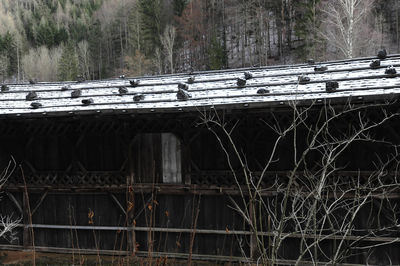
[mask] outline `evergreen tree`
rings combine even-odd
[[[69,42],[64,46],[63,51],[61,57],[59,61],[59,68],[58,79],[63,81],[70,80],[76,80],[78,73],[78,58],[76,52],[75,45],[71,42]]]
[[[322,33],[333,30],[334,26],[328,23],[326,18],[330,11],[325,16],[321,15],[326,5],[340,2],[331,0],[78,0],[43,0],[21,1],[5,0],[0,2],[0,54],[6,59],[7,77],[20,73],[20,62],[23,57],[44,46],[50,51],[66,50],[68,45],[64,47],[63,43],[71,43],[75,49],[79,43],[86,45],[80,47],[89,58],[85,58],[81,73],[85,73],[86,78],[99,79],[119,75],[130,61],[133,65],[135,57],[144,62],[136,73],[153,74],[156,68],[159,72],[170,69],[178,71],[227,68],[229,66],[236,67],[249,65],[284,64],[286,59],[293,63],[296,54],[301,61],[308,57],[318,60],[332,59],[342,55],[337,53],[333,55],[326,45],[331,40],[322,38]],[[359,41],[355,42],[355,55],[375,53],[376,46],[385,47],[393,53],[400,48],[400,5],[398,0],[375,0],[376,4],[365,23],[356,27],[359,36],[367,36],[376,23],[379,27],[379,31],[374,31],[374,38],[363,43]],[[163,46],[161,39],[167,25],[176,27],[176,36],[174,40],[173,53],[162,53]],[[62,79],[75,79],[75,77],[64,72]],[[65,55],[59,64],[67,62]],[[371,0],[358,0],[360,4]],[[164,65],[168,58],[169,66]]]
[[[215,34],[213,34],[208,52],[209,58],[209,69],[214,70],[222,69],[227,67],[227,52],[224,45],[218,40]]]
[[[0,34],[0,52],[2,56],[2,58],[5,58],[6,62],[5,64],[2,64],[7,66],[5,70],[1,70],[3,71],[2,76],[3,74],[3,77],[11,75],[16,72],[17,66],[17,54],[15,41],[14,36],[10,32],[6,32],[2,37]]]
[[[308,57],[314,58],[317,56],[317,52],[319,40],[317,32],[320,26],[320,23],[318,19],[319,12],[318,8],[318,4],[321,0],[302,0],[295,3],[295,9],[297,10],[295,18],[296,22],[295,31],[296,36],[302,41],[302,44],[296,49],[296,53],[302,61]]]
[[[95,20],[89,27],[88,36],[87,36],[89,48],[89,56],[91,64],[90,71],[92,74],[92,79],[99,79],[104,78],[105,74],[105,67],[103,63],[103,55],[105,54],[103,44],[103,36],[101,28],[101,24],[99,20]]]
[[[2,79],[2,83],[7,77],[7,71],[9,68],[9,61],[8,56],[4,53],[0,53],[0,75]]]
[[[174,14],[175,16],[179,16],[179,18],[182,14],[182,13],[188,2],[188,0],[173,0]]]
[[[139,0],[139,5],[141,16],[141,22],[143,37],[143,39],[146,43],[144,50],[146,55],[154,54],[156,47],[161,47],[161,44],[159,36],[162,34],[161,19],[161,11],[162,5],[161,0]]]

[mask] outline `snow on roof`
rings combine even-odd
[[[392,55],[380,61],[380,66],[370,65],[374,58],[362,58],[347,60],[326,62],[317,64],[328,68],[324,71],[316,71],[317,65],[309,64],[251,68],[203,72],[134,78],[124,78],[95,81],[50,83],[22,84],[11,84],[3,85],[0,95],[0,117],[9,116],[30,116],[105,113],[126,113],[177,112],[198,110],[204,107],[225,108],[258,108],[284,104],[294,100],[313,100],[320,101],[326,99],[384,99],[400,93],[400,74],[386,71],[388,66],[400,67],[400,55]],[[328,91],[326,84],[329,80],[338,82],[338,87]],[[304,79],[299,83],[299,76],[304,76],[309,78]],[[131,84],[132,81],[139,81],[139,84]]]

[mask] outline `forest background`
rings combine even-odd
[[[356,57],[376,54],[378,49],[385,48],[390,53],[400,53],[400,1],[396,0],[1,0],[0,5],[0,77],[3,82],[22,82],[32,79],[39,81],[74,80],[80,75],[85,79],[103,79],[123,75],[136,76],[204,70],[300,63],[311,57],[316,61]]]

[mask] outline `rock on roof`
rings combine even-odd
[[[326,99],[384,99],[400,94],[400,75],[393,70],[387,71],[388,66],[400,67],[400,55],[392,55],[380,61],[380,66],[370,64],[375,57],[336,61],[314,64],[306,64],[212,71],[134,78],[114,79],[95,81],[50,83],[42,82],[31,84],[7,84],[7,90],[0,91],[0,117],[13,116],[32,116],[107,113],[137,113],[197,111],[205,107],[241,109],[248,108],[259,108],[285,104],[292,100],[305,101],[320,101]],[[28,95],[36,94],[35,102],[40,103],[37,108],[32,108]],[[83,99],[91,99],[90,104],[84,104]],[[331,81],[337,82],[333,87]],[[188,97],[180,97],[183,93]]]

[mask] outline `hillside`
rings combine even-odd
[[[122,74],[133,76],[199,70],[230,68],[302,62],[308,58],[324,60],[355,57],[375,54],[378,48],[385,48],[391,53],[398,53],[400,40],[399,20],[400,4],[395,0],[359,0],[353,1],[309,0],[151,0],[5,0],[0,3],[0,74],[3,81],[18,82],[34,79],[39,81],[74,80],[79,76],[89,79],[99,79],[118,76]],[[351,13],[346,2],[353,3]]]

